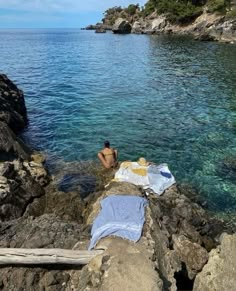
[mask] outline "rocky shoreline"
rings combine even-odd
[[[106,23],[99,23],[95,25],[89,25],[84,29],[91,30],[97,30],[101,29],[106,30],[111,30],[115,33],[119,33],[124,34],[124,33],[145,34],[162,34],[185,35],[193,36],[196,40],[209,41],[217,41],[235,44],[236,40],[236,19],[234,18],[230,19],[225,16],[218,14],[213,14],[205,11],[192,22],[188,24],[184,25],[172,24],[168,21],[166,15],[158,15],[154,13],[149,16],[145,18],[140,17],[140,18],[130,23],[127,19],[118,18],[114,25],[110,26]]]
[[[224,222],[213,218],[193,199],[193,194],[186,188],[178,186],[173,186],[160,196],[148,195],[149,204],[146,211],[146,220],[141,240],[135,244],[119,238],[110,237],[102,239],[97,246],[104,249],[104,253],[94,259],[87,266],[46,266],[42,267],[4,266],[0,267],[0,290],[45,290],[49,291],[62,290],[191,290],[199,291],[204,290],[233,290],[235,285],[236,243],[235,229],[227,227]],[[113,182],[106,188],[104,187],[111,179],[114,173],[110,171],[103,171],[98,167],[92,174],[96,180],[96,184],[84,198],[81,191],[59,191],[57,185],[44,166],[43,154],[35,153],[16,136],[28,123],[23,93],[4,75],[0,75],[0,213],[0,247],[11,248],[57,248],[85,250],[88,246],[92,222],[99,212],[101,199],[113,194],[145,196],[144,190],[129,183]]]

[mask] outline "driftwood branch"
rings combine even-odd
[[[85,251],[76,250],[54,249],[34,249],[12,248],[0,248],[0,265],[31,265],[54,264],[60,264],[79,265],[83,265],[88,264],[91,259],[98,255],[103,253],[103,250]]]

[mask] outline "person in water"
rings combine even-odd
[[[110,147],[110,143],[109,141],[105,141],[104,144],[104,148],[98,153],[98,157],[104,167],[108,169],[116,167],[118,163],[117,164],[118,152],[117,150]]]

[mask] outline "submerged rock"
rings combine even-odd
[[[106,30],[103,28],[97,28],[95,31],[95,33],[106,33]]]
[[[218,38],[214,35],[211,35],[213,34],[209,31],[205,31],[199,34],[199,35],[195,37],[195,40],[208,41],[216,41],[217,39]]]
[[[77,190],[80,194],[81,197],[84,198],[89,194],[95,192],[96,188],[96,178],[94,175],[90,174],[71,173],[70,175],[69,173],[64,175],[62,179],[59,181],[58,186],[59,190],[65,192],[75,191]]]

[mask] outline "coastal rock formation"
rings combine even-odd
[[[61,219],[62,221],[69,222],[69,221],[83,224],[83,213],[85,210],[85,204],[80,197],[79,192],[61,192],[56,189],[50,185],[46,189],[46,194],[40,197],[41,198],[37,198],[30,204],[29,204],[25,212],[24,216],[29,216],[38,217],[46,213],[52,213]]]
[[[157,16],[154,20],[146,19],[142,33],[146,33],[150,34],[157,33],[162,33],[167,34],[172,33],[182,35],[191,35],[195,37],[195,39],[206,41],[217,41],[228,42],[232,43],[236,41],[236,19],[226,20],[228,19],[224,16],[205,12],[194,20],[195,21],[188,25],[184,25],[170,24],[167,20],[165,15],[161,15]],[[131,31],[135,33],[135,29]]]
[[[27,113],[25,105],[24,96],[22,91],[18,89],[16,85],[9,80],[6,75],[0,74],[0,160],[7,160],[16,158],[20,158],[30,160],[30,149],[18,138],[14,134],[23,129],[27,124]]]
[[[105,189],[104,186],[112,179],[115,170],[107,171],[95,171],[95,164],[90,165],[94,172],[91,179],[81,179],[88,184],[89,193],[83,196],[82,186],[74,191],[63,192],[58,190],[56,182],[67,174],[77,178],[86,177],[83,166],[79,168],[80,172],[76,171],[77,167],[59,174],[59,179],[50,177],[43,165],[44,157],[39,154],[31,156],[12,131],[9,124],[5,120],[0,122],[2,130],[0,134],[0,152],[6,154],[5,158],[10,160],[0,163],[0,248],[56,248],[86,250],[89,244],[92,223],[99,213],[101,200],[110,195],[127,195],[144,196],[149,201],[145,215],[145,222],[141,239],[136,243],[116,237],[106,237],[100,240],[96,247],[104,250],[103,254],[96,257],[86,266],[34,267],[8,266],[0,268],[0,290],[45,290],[49,291],[116,290],[162,291],[189,290],[232,290],[236,284],[235,277],[235,234],[221,236],[222,232],[232,233],[233,229],[228,229],[223,222],[209,217],[205,210],[195,201],[190,191],[185,187],[172,186],[160,196],[152,194],[147,195],[143,189],[132,184],[121,182],[111,182]],[[161,21],[153,26],[156,30],[161,29],[165,22]],[[12,160],[11,154],[22,158],[17,160]],[[230,167],[235,164],[230,163]]]
[[[197,34],[195,38],[201,40],[206,41],[214,41],[231,42],[235,42],[236,38],[236,19],[228,20],[227,20],[223,17],[221,17],[214,22],[212,23],[206,22],[202,27],[198,25],[199,34]]]
[[[132,26],[132,33],[157,34],[161,34],[159,33],[167,34],[171,33],[175,34],[184,35],[182,34],[194,36],[197,40],[209,41],[236,42],[236,19],[227,20],[225,16],[214,14],[210,14],[205,11],[204,13],[195,19],[195,21],[187,25],[171,24],[167,19],[165,15],[157,15],[148,17],[144,20],[139,20],[134,22]]]
[[[118,238],[104,238],[98,243],[97,248],[103,248],[105,251],[103,256],[94,260],[86,267],[82,270],[83,277],[87,279],[86,283],[81,276],[78,290],[85,290],[82,288],[88,284],[92,284],[92,290],[110,290],[111,286],[120,286],[120,290],[190,290],[192,289],[195,276],[202,270],[208,259],[208,252],[218,244],[218,239],[223,230],[225,229],[223,223],[219,221],[211,220],[203,209],[184,195],[174,186],[170,189],[160,196],[153,195],[148,196],[149,202],[146,213],[146,221],[141,240],[136,244],[131,243]],[[113,182],[110,185],[97,200],[92,202],[86,221],[89,225],[98,214],[100,209],[100,201],[107,196],[116,194],[119,195],[132,195],[141,196],[144,194],[140,188],[128,183],[121,183]],[[142,266],[142,273],[137,270],[139,265],[139,259]],[[151,272],[155,268],[157,272]]]
[[[31,150],[18,138],[8,126],[6,123],[0,121],[0,160],[7,161],[7,160],[11,160],[15,158],[19,158],[27,160],[31,160],[30,159]]]
[[[143,29],[141,21],[135,21],[133,25],[132,24],[132,28],[131,33],[139,34],[143,33]]]
[[[120,18],[118,18],[115,23],[113,27],[112,28],[113,33],[120,34],[126,34],[130,33],[132,28],[130,24],[127,20]]]
[[[201,273],[198,274],[195,280],[193,291],[199,291],[203,290],[207,291],[216,290],[214,291],[229,290],[235,290],[236,267],[235,269],[236,255],[236,234],[232,235],[223,234],[221,238],[221,245],[211,251],[210,254],[208,263],[205,265]]]
[[[166,17],[162,16],[161,16],[157,18],[152,21],[151,28],[152,31],[159,32],[163,30],[168,24],[168,20],[167,22]]]
[[[43,166],[43,164],[34,162],[35,161],[30,161],[32,162],[23,162],[23,165],[27,170],[32,178],[41,186],[45,186],[49,183],[50,179],[47,171]]]
[[[94,31],[97,33],[106,33],[106,30],[103,28],[99,28]]]
[[[130,5],[126,8],[116,6],[105,11],[102,23],[88,26],[88,29],[112,29],[116,33],[129,33],[131,24],[131,32],[139,34],[168,34],[173,33],[179,35],[190,35],[200,40],[209,41],[217,41],[235,43],[236,41],[236,36],[235,1],[227,2],[201,1],[188,1],[188,6],[184,1],[172,2],[168,4],[168,1],[161,2],[149,0],[143,8],[139,7],[139,5]],[[127,29],[123,29],[127,24]]]
[[[27,113],[25,105],[24,96],[22,91],[18,89],[16,85],[11,81],[8,79],[6,75],[0,74],[0,121],[2,121],[6,123],[14,132],[21,130],[26,126],[27,122]]]
[[[45,194],[44,190],[34,178],[37,179],[37,176],[33,178],[28,170],[31,164],[23,163],[15,159],[13,162],[0,163],[0,221],[4,221],[21,217],[24,213],[28,204],[32,203],[33,199],[41,196]]]
[[[222,222],[210,219],[202,208],[184,195],[184,189],[178,189],[174,186],[160,196],[148,195],[149,205],[146,210],[146,219],[141,240],[135,244],[121,238],[107,237],[99,241],[97,248],[104,248],[104,253],[93,259],[87,266],[75,268],[68,270],[64,267],[59,270],[48,266],[44,268],[13,268],[5,267],[0,270],[1,278],[0,284],[4,285],[4,290],[25,288],[29,290],[38,290],[39,286],[48,290],[86,290],[89,285],[90,290],[110,290],[116,286],[120,290],[192,290],[195,276],[200,273],[207,261],[209,252],[219,244],[220,233],[227,230]],[[87,249],[91,230],[91,224],[100,211],[100,201],[107,196],[116,194],[141,196],[145,195],[142,189],[132,184],[121,182],[111,182],[104,192],[87,199],[87,205],[82,202],[77,193],[65,193],[56,191],[55,186],[49,185],[46,189],[46,193],[28,205],[23,217],[13,220],[2,222],[0,229],[0,247],[46,248],[51,247],[62,248]],[[1,173],[8,177],[11,171],[7,168]],[[13,279],[13,273],[16,278],[21,277],[21,280]]]
[[[59,248],[72,249],[76,244],[79,240],[82,244],[83,241],[88,241],[90,228],[85,227],[77,222],[63,222],[57,215],[50,213],[52,214],[44,214],[39,217],[35,218],[31,216],[27,217],[22,217],[16,220],[12,220],[7,222],[2,222],[0,227],[1,237],[0,243],[0,247],[4,248],[8,247],[21,248]]]

